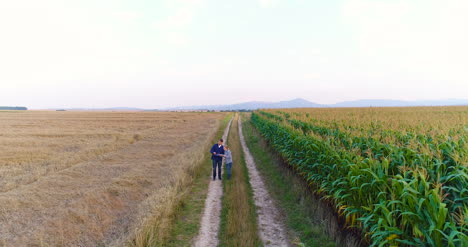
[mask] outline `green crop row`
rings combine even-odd
[[[306,108],[300,109],[272,110],[264,110],[264,111],[284,116],[286,118],[299,120],[316,124],[331,128],[339,128],[342,130],[351,131],[356,135],[362,134],[367,135],[375,133],[378,137],[380,131],[397,131],[403,134],[408,133],[419,135],[430,136],[436,139],[440,137],[444,140],[446,136],[456,137],[460,135],[466,135],[468,128],[468,106],[457,106],[453,107],[425,107],[365,108]]]
[[[320,126],[325,128],[344,131],[358,137],[378,139],[379,141],[390,144],[405,146],[415,144],[419,147],[424,147],[427,145],[434,145],[451,140],[455,137],[461,137],[466,136],[466,130],[463,128],[451,128],[444,131],[439,130],[437,135],[432,135],[425,132],[418,132],[410,128],[396,130],[394,129],[386,129],[380,122],[371,122],[367,123],[364,121],[357,123],[356,121],[352,124],[348,121],[327,121],[315,119],[306,113],[306,116],[303,115],[296,112],[290,113],[282,111],[276,111],[277,114],[284,117],[283,119],[290,121],[298,121],[309,123],[315,126]],[[262,112],[260,113],[265,114],[269,117],[275,116],[277,115],[266,112]]]
[[[450,159],[440,160],[427,155],[417,153],[410,149],[381,143],[367,139],[354,139],[335,130],[315,129],[313,125],[307,126],[310,130],[305,131],[299,122],[285,121],[286,117],[268,113],[253,113],[252,122],[264,137],[281,156],[302,175],[317,192],[336,206],[339,213],[343,214],[349,226],[361,228],[372,246],[468,246],[468,208],[467,204],[468,192],[468,178],[466,164],[460,164]],[[307,131],[315,131],[324,138],[313,135],[307,135]],[[355,152],[361,150],[372,150],[372,155],[367,155],[363,152]]]
[[[450,211],[455,211],[459,208],[465,206],[462,204],[468,200],[467,178],[462,174],[467,174],[467,167],[461,162],[467,155],[466,143],[463,137],[456,140],[448,140],[445,142],[437,144],[432,143],[428,146],[433,150],[429,153],[420,153],[408,147],[381,143],[380,141],[366,137],[354,137],[335,128],[331,129],[300,121],[288,119],[286,122],[295,128],[300,130],[306,135],[312,132],[320,136],[334,147],[348,150],[359,151],[359,154],[365,158],[381,159],[386,158],[389,162],[389,171],[390,175],[396,175],[402,167],[407,166],[411,168],[424,167],[428,174],[428,181],[443,184],[442,188],[447,194],[444,200],[448,205]],[[271,114],[261,112],[259,113],[273,119],[280,120],[271,116]],[[436,156],[430,154],[436,152]]]

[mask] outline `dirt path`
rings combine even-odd
[[[209,185],[208,194],[206,200],[199,233],[196,239],[194,246],[197,247],[202,247],[217,246],[219,243],[218,235],[219,231],[221,210],[221,202],[223,193],[222,182],[221,180],[212,180]],[[227,144],[227,138],[231,124],[233,120],[231,119],[226,128],[222,137]]]
[[[268,192],[264,183],[257,169],[251,153],[250,152],[246,144],[242,129],[242,124],[240,116],[238,122],[240,140],[242,146],[251,184],[253,191],[255,204],[257,208],[257,211],[260,236],[265,246],[291,246],[288,239],[284,226],[282,224],[282,219]]]

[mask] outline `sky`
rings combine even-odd
[[[33,109],[86,107],[93,108],[122,106],[148,108],[160,108],[185,105],[228,104],[249,101],[274,101],[302,98],[319,103],[327,104],[356,99],[392,99],[403,100],[468,98],[468,1],[464,0],[226,0],[26,0],[0,0],[0,105],[26,106]]]

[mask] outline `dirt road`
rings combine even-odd
[[[200,230],[198,235],[194,244],[195,247],[204,247],[217,246],[219,242],[218,236],[220,223],[221,207],[221,202],[223,193],[222,180],[212,180],[209,185],[207,198],[205,202],[204,212],[202,217]],[[222,138],[223,138],[227,144],[227,139],[230,127],[233,120],[231,119],[228,125],[225,130]]]

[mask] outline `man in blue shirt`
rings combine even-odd
[[[218,168],[218,177],[220,181],[221,179],[221,171],[222,161],[224,153],[223,139],[220,139],[217,144],[214,144],[211,149],[210,151],[212,155],[211,160],[212,158],[213,172],[213,180],[217,179],[216,178],[216,171]]]

